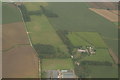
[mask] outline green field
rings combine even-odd
[[[113,63],[112,57],[110,55],[107,49],[107,47],[99,34],[95,32],[70,32],[67,36],[73,45],[77,47],[78,46],[91,46],[89,45],[94,46],[95,46],[96,50],[96,53],[94,55],[88,56],[82,59],[81,61],[98,61],[103,62],[107,61]]]
[[[43,71],[48,70],[57,70],[58,69],[62,70],[66,69],[64,70],[74,69],[73,63],[71,59],[42,59],[42,63],[41,66],[42,64],[42,69]]]
[[[69,31],[88,32],[98,32],[102,37],[106,37],[104,38],[103,38],[105,42],[109,47],[109,48],[113,48],[112,49],[116,54],[118,50],[117,46],[118,42],[112,39],[117,39],[118,37],[118,28],[114,25],[116,24],[114,24],[101,16],[89,10],[89,6],[88,6],[89,4],[83,2],[75,3],[76,2],[70,3],[68,2],[64,3],[60,2],[60,3],[55,2],[53,3],[48,3],[48,7],[47,8],[55,13],[60,17],[56,18],[49,18],[50,23],[57,29],[60,29]]]
[[[105,62],[107,61],[108,62],[114,63],[111,56],[110,55],[107,49],[97,49],[95,54],[90,56],[87,56],[80,61],[92,61]]]
[[[27,2],[25,3],[24,3],[28,11],[33,11],[40,10],[40,5],[44,6],[48,6],[48,3],[42,2],[37,3],[39,2],[30,3],[32,2]]]
[[[11,4],[3,3],[2,6],[2,24],[11,23],[18,22],[22,21],[21,15],[19,11],[15,6]]]
[[[59,48],[61,52],[67,54],[68,52],[66,45],[64,45],[62,41],[56,33],[56,31],[55,30],[49,22],[46,16],[42,15],[40,16],[32,15],[31,17],[30,15],[31,21],[30,22],[26,22],[27,27],[29,32],[29,34],[31,38],[32,43],[35,44],[48,44],[54,46],[57,50]],[[36,4],[36,8],[35,8],[36,10],[38,5],[39,6],[42,4],[37,5],[39,4]],[[34,10],[28,7],[30,6],[26,6],[26,3],[25,6],[30,9],[32,10]],[[34,3],[33,5],[35,6]],[[32,4],[31,5],[32,7]]]
[[[118,78],[118,68],[115,66],[89,66],[91,65],[87,66],[89,71],[90,75],[89,77],[96,78]]]
[[[100,48],[98,47],[102,48],[106,48],[107,46],[106,45],[99,34],[95,32],[70,32],[67,36],[70,40],[73,45],[76,46],[88,46],[90,45]]]

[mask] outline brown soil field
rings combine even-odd
[[[102,16],[110,21],[114,22],[118,22],[118,15],[108,10],[102,9],[90,8],[89,7],[90,10]]]
[[[17,23],[3,24],[2,27],[2,49],[5,50],[10,48],[18,44],[29,44],[29,42],[27,34],[25,30],[25,28],[23,24],[23,22],[15,22]]]
[[[2,57],[2,74],[3,78],[38,78],[38,70],[39,72],[38,67],[39,69],[38,64],[39,60],[37,56],[37,55],[32,47],[28,45],[20,45],[16,47],[12,49],[11,49],[8,51],[7,52],[3,52]]]
[[[115,14],[120,16],[120,10],[108,10],[111,12]]]
[[[118,10],[118,2],[92,2],[88,3],[90,6],[92,8],[105,9],[109,9]]]

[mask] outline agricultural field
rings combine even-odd
[[[38,76],[38,63],[39,59],[38,58],[35,54],[35,52],[30,45],[20,45],[22,46],[18,46],[14,48],[9,50],[9,51],[3,53],[2,56],[2,76],[5,78],[37,78]]]
[[[2,36],[3,34],[2,40],[3,41],[2,44],[3,42],[2,47],[3,50],[7,50],[16,46],[17,45],[24,44],[28,44],[29,46],[29,42],[26,31],[25,30],[24,26],[22,22],[14,22],[16,23],[4,24],[3,23],[2,32]]]
[[[21,17],[21,13],[20,15],[19,11],[15,5],[6,3],[3,3],[2,6],[2,24],[11,23],[18,22],[22,21]]]
[[[46,16],[45,15],[41,15],[40,17],[40,15],[36,16],[37,15],[32,15],[30,16],[31,20],[30,22],[26,22],[27,29],[28,29],[31,40],[33,44],[33,45],[40,44],[46,44],[54,46],[57,51],[58,47],[59,49],[63,54],[68,55],[69,55],[68,52],[67,48],[65,44],[64,45],[61,39],[60,39],[55,30],[49,22]],[[38,6],[40,9],[40,5],[42,4],[35,4],[37,5],[31,4],[31,6],[35,5],[33,6]],[[27,6],[26,7],[27,3],[25,3],[26,8],[29,9],[29,6]],[[37,9],[39,8],[34,8]]]
[[[110,10],[100,9],[93,8],[89,8],[90,10],[98,14],[111,21],[112,22],[118,22],[118,14],[117,14]],[[106,14],[107,14],[107,15],[106,16]]]
[[[114,64],[114,62],[107,49],[96,49],[96,54],[89,56],[87,56],[80,61],[94,61],[105,62],[109,62]]]
[[[118,70],[117,66],[94,66],[91,65],[87,66],[87,67],[90,74],[89,78],[90,77],[99,78],[103,77],[101,78],[114,78],[118,77]]]
[[[100,48],[107,48],[106,44],[104,42],[99,34],[95,32],[70,32],[67,36],[70,40],[73,45],[76,46],[90,46],[90,45]]]
[[[26,2],[24,3],[28,11],[34,11],[42,9],[40,7],[40,5],[44,6],[48,6],[48,3],[44,2],[39,3],[37,2],[32,3],[30,2]]]
[[[38,3],[23,2],[18,8],[15,5],[11,4],[4,4],[3,7],[3,13],[5,13],[3,16],[3,52],[3,76],[5,77],[18,78],[16,77],[25,78],[36,78],[45,76],[46,75],[44,74],[50,70],[73,70],[79,78],[86,78],[88,77],[93,78],[116,78],[118,73],[117,70],[116,62],[118,53],[118,31],[117,24],[115,21],[114,23],[108,20],[91,10],[92,6],[96,7],[96,3],[91,3],[77,2],[79,3],[71,2],[73,3],[65,2],[67,3],[59,2],[49,2],[47,3],[43,2]],[[116,10],[116,3],[101,3],[101,4],[98,8],[106,8],[110,7],[111,11],[114,15],[118,15],[115,10]],[[10,13],[10,10],[12,14],[8,14],[8,10]],[[18,9],[19,8],[21,10],[21,14]],[[25,26],[23,23],[24,20],[25,24]],[[23,21],[22,20],[21,16],[22,18],[23,16]],[[21,15],[22,12],[22,17]]]
[[[5,78],[37,78],[39,77],[38,74],[39,76],[38,69],[39,71],[38,66],[39,59],[35,51],[30,45],[30,44],[27,33],[25,29],[25,26],[22,20],[22,17],[20,12],[16,6],[14,4],[10,3],[3,3],[2,7],[3,11],[2,22],[3,20],[2,27],[2,69],[3,67],[2,72],[2,77]]]
[[[118,2],[92,2],[88,3],[91,8],[102,9],[107,9],[114,10],[118,10]]]
[[[117,54],[118,54],[118,50],[117,46],[114,46],[118,44],[118,38],[117,40],[118,36],[118,29],[115,24],[114,24],[108,20],[101,16],[90,10],[89,11],[90,5],[90,4],[82,2],[80,3],[61,3],[63,2],[59,3],[55,2],[56,3],[47,3],[49,4],[46,8],[52,11],[58,15],[58,18],[48,18],[50,22],[55,29],[65,30],[75,32],[73,31],[82,32],[98,32],[102,37],[105,42],[108,46],[110,48],[112,48],[113,52]],[[109,28],[109,32],[108,30]]]
[[[112,59],[112,58],[109,53],[106,45],[99,34],[95,32],[70,32],[67,36],[71,42],[75,47],[84,46],[94,46],[96,50],[96,53],[94,55],[88,56],[82,59],[81,61],[98,61],[103,62],[107,61],[113,63],[114,63]]]
[[[73,62],[71,59],[42,59],[42,69],[43,71],[48,70],[59,70],[57,69],[62,70],[70,70],[74,69]]]

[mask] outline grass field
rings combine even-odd
[[[30,2],[26,2],[24,3],[27,8],[28,11],[34,11],[42,9],[40,7],[40,5],[44,6],[48,6],[48,3],[44,2],[38,2],[40,3],[36,2],[32,3]]]
[[[109,53],[107,49],[96,49],[96,53],[94,55],[88,56],[82,59],[81,61],[94,61],[105,62],[105,61],[109,62],[114,63],[111,56],[110,57]]]
[[[74,69],[72,60],[70,59],[42,59],[42,69],[43,71],[48,70],[55,70],[60,69],[60,70],[64,69],[69,70],[70,69]]]
[[[28,22],[26,23],[29,33],[30,36],[33,44],[47,44],[52,45],[57,49],[58,48],[62,51],[60,52],[64,52],[66,55],[68,52],[66,45],[64,45],[62,41],[56,33],[56,31],[55,30],[49,22],[46,16],[43,15],[39,16],[33,15],[29,17],[31,17],[31,22]],[[37,4],[36,3],[36,7],[42,5],[40,3],[39,5]],[[33,9],[29,8],[29,6],[26,6],[26,4],[24,5],[28,8],[32,10]],[[34,5],[35,6],[34,4],[31,4],[31,6]],[[36,9],[38,8],[34,8]]]
[[[7,4],[3,3],[2,6],[2,24],[11,23],[15,22],[19,22],[22,21],[21,16],[19,11],[15,6],[11,4],[9,4],[5,3]]]
[[[63,2],[57,3],[58,2],[54,3],[47,3],[49,4],[47,8],[55,13],[60,17],[56,18],[49,18],[50,23],[57,29],[67,30],[70,31],[87,32],[97,32],[101,34],[101,36],[109,38],[110,39],[103,38],[106,44],[107,44],[116,54],[118,50],[117,47],[117,43],[118,45],[117,41],[113,41],[112,39],[116,39],[118,36],[118,30],[117,30],[118,28],[111,22],[99,15],[89,10],[89,6],[88,6],[89,4],[81,2],[79,3],[68,3],[70,2],[66,3],[61,3]],[[114,44],[112,44],[113,42]],[[114,45],[115,45],[116,45],[115,47]]]
[[[106,45],[99,34],[95,32],[71,32],[67,35],[71,42],[74,46],[87,46],[92,45],[96,47],[104,48],[108,47]]]
[[[115,66],[89,66],[91,65],[87,66],[89,71],[90,75],[89,77],[96,78],[118,78],[118,68]]]

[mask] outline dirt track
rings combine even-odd
[[[22,45],[18,46],[8,51],[3,53],[2,58],[3,65],[2,63],[3,70],[2,68],[3,72],[3,78],[38,78],[38,61],[39,61],[37,56],[35,55],[35,51],[33,49],[30,45]]]
[[[3,42],[2,48],[3,46],[3,50],[10,48],[16,45],[17,44],[29,44],[29,42],[28,37],[23,24],[22,22],[15,22],[17,23],[4,24],[2,27],[2,42],[3,40],[2,44]]]
[[[110,21],[114,22],[118,22],[118,15],[108,10],[102,9],[90,8],[89,7],[90,10],[102,16]]]

